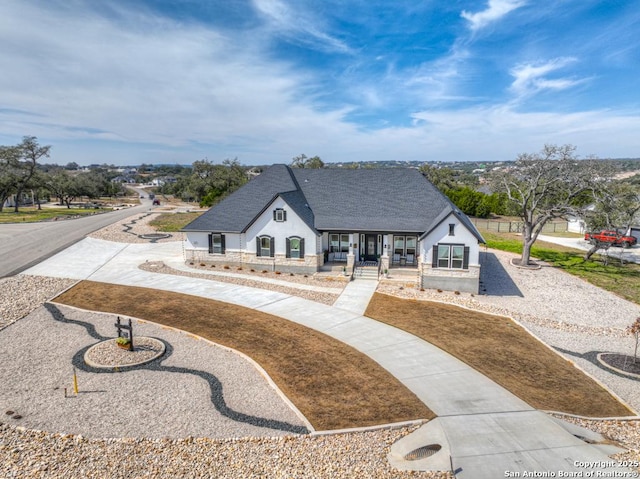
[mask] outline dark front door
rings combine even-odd
[[[366,234],[365,237],[365,261],[377,261],[377,235],[373,234]]]

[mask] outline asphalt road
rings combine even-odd
[[[121,210],[81,218],[51,222],[0,224],[0,278],[14,275],[32,266],[75,243],[94,231],[133,215],[147,211],[153,206],[145,193],[145,199],[141,199],[141,205]]]

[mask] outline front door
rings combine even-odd
[[[377,261],[377,254],[378,256],[377,247],[377,235],[373,234],[366,234],[365,237],[365,261]]]

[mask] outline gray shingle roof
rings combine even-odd
[[[341,231],[400,232],[423,233],[433,228],[452,211],[458,216],[480,241],[484,241],[473,225],[457,208],[416,169],[397,168],[348,170],[344,169],[306,169],[290,168],[285,165],[274,165],[185,227],[183,231],[243,232],[276,196],[280,195],[306,223],[317,231]]]

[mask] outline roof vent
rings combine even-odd
[[[308,183],[309,181],[306,177],[304,181],[306,183]]]

